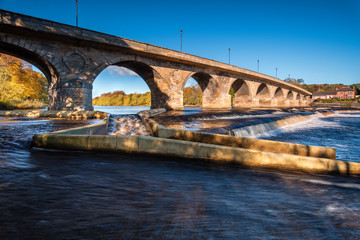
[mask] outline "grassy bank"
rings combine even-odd
[[[23,109],[40,109],[45,107],[46,105],[45,103],[35,100],[22,100],[24,101],[16,100],[10,100],[8,101],[0,101],[0,109],[4,110]]]

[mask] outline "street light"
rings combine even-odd
[[[181,46],[180,49],[182,53],[182,36],[183,30],[180,30],[181,38]]]
[[[277,77],[277,71],[278,69],[276,67],[276,79]]]
[[[229,65],[230,63],[230,51],[231,49],[230,48],[228,49],[229,53]]]
[[[76,4],[76,27],[78,27],[78,0],[75,0]]]
[[[259,73],[259,58],[257,61],[257,70]]]

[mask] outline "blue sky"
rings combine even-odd
[[[79,0],[79,26],[85,28],[152,44],[180,51],[180,29],[183,29],[183,51],[192,54],[228,63],[228,48],[231,48],[231,64],[251,70],[257,70],[257,60],[260,59],[260,72],[275,76],[275,68],[278,68],[278,78],[283,79],[289,76],[296,78],[303,78],[307,84],[320,83],[341,83],[345,84],[360,83],[360,0],[305,0],[297,1],[293,0],[219,1],[188,1],[111,1]],[[0,8],[75,26],[75,0],[54,0],[50,1],[38,0],[0,0]],[[107,69],[94,81],[94,97],[103,92],[123,90],[127,93],[148,91],[146,84],[141,78],[131,75],[122,75],[122,71]]]

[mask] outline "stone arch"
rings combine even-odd
[[[275,98],[279,101],[284,101],[284,94],[282,88],[279,87],[275,90],[274,97]]]
[[[300,101],[301,99],[300,93],[297,93],[296,96],[296,100]]]
[[[196,72],[188,75],[182,83],[181,89],[182,91],[182,95],[184,94],[183,92],[186,82],[192,77],[198,84],[199,85],[202,92],[202,106],[206,106],[210,104],[210,100],[212,95],[217,94],[213,91],[219,91],[216,87],[217,85],[214,79],[210,74],[203,72]]]
[[[294,98],[294,95],[292,91],[289,91],[287,95],[286,99],[291,100],[295,99]]]
[[[264,83],[261,83],[258,88],[256,92],[256,96],[259,100],[260,106],[269,105],[271,104],[271,99],[270,90],[268,86]]]
[[[268,87],[265,83],[261,83],[263,84],[260,84],[257,90],[256,95],[257,96],[263,96],[270,97],[270,92]]]
[[[238,78],[232,83],[231,87],[232,87],[234,92],[233,107],[240,107],[249,105],[250,103],[251,96],[250,89],[247,83],[242,79]]]
[[[0,41],[0,52],[6,54],[22,59],[28,62],[38,68],[45,76],[48,82],[48,89],[49,99],[48,110],[55,110],[59,109],[60,105],[60,96],[59,92],[60,82],[60,76],[58,70],[53,65],[47,58],[45,54],[41,51],[37,50],[38,51],[32,51],[28,49],[14,44],[10,44],[5,42]]]
[[[112,64],[107,63],[102,65],[102,66],[97,68],[91,75],[91,79],[87,80],[92,84],[95,80],[96,76],[97,76],[104,70],[109,66],[114,66],[123,67],[128,69],[134,72],[140,76],[145,82],[148,86],[151,92],[151,108],[157,108],[161,107],[170,108],[167,103],[169,99],[169,94],[167,91],[169,88],[168,84],[166,83],[160,75],[154,68],[149,65],[139,61],[129,60],[122,60],[124,61],[119,61],[111,63]]]
[[[193,73],[187,76],[187,78],[183,81],[182,85],[182,89],[183,89],[186,83],[190,78],[191,77],[196,80],[196,81],[199,85],[203,93],[205,91],[209,84],[212,79],[212,76],[210,74],[203,72],[195,72],[197,73]]]

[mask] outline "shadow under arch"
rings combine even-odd
[[[284,94],[282,88],[278,87],[275,91],[274,96],[277,100],[282,101],[285,99]]]
[[[260,84],[257,90],[256,95],[256,96],[259,100],[260,105],[265,105],[270,104],[270,97],[271,99],[270,92],[268,87],[265,83],[261,83],[263,84]]]
[[[205,102],[207,97],[206,98],[205,92],[208,87],[210,84],[212,77],[210,74],[203,72],[196,72],[188,75],[185,79],[182,84],[182,93],[184,98],[184,89],[187,82],[192,78],[196,81],[200,88],[202,93],[199,95],[201,95],[201,99],[200,102],[202,107],[205,98]]]
[[[192,74],[191,74],[183,81],[182,85],[182,89],[184,89],[186,83],[191,77],[196,80],[196,81],[199,85],[203,93],[205,91],[209,84],[212,77],[210,74],[202,72],[197,72]]]
[[[28,50],[24,48],[14,45],[2,42],[0,42],[0,52],[9,55],[19,58],[28,62],[38,68],[45,76],[48,82],[48,91],[49,99],[48,110],[55,110],[59,109],[60,103],[60,95],[58,90],[60,83],[60,79],[59,74],[55,67],[47,60],[41,56],[34,52]]]
[[[239,107],[248,105],[251,97],[250,92],[250,90],[247,83],[242,79],[237,79],[232,83],[231,88],[233,89],[234,95],[233,103],[233,107]]]
[[[162,89],[169,86],[160,86],[160,84],[167,84],[158,72],[150,66],[142,62],[129,60],[121,61],[111,64],[107,64],[102,66],[101,68],[97,69],[97,75],[91,79],[91,85],[95,80],[98,75],[109,66],[114,66],[123,67],[128,69],[132,71],[141,77],[145,82],[148,86],[151,92],[151,108],[164,108],[171,109],[168,103],[169,97]]]
[[[286,98],[288,100],[293,100],[294,95],[292,91],[289,91]]]

